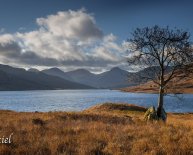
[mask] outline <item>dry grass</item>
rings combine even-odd
[[[70,112],[72,113],[62,112],[34,113],[20,113],[9,111],[0,111],[0,136],[7,136],[13,133],[13,142],[10,144],[0,144],[0,154],[13,155],[22,154],[26,155],[29,154],[50,155],[48,154],[58,155],[62,154],[67,155],[127,155],[131,154],[132,155],[160,155],[164,154],[173,155],[193,154],[193,114],[169,114],[167,124],[160,122],[147,123],[142,120],[145,109],[143,108],[132,105],[120,104],[105,104],[103,105],[99,105],[82,112]]]

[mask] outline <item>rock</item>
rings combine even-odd
[[[154,120],[158,120],[157,111],[156,111],[154,106],[150,107],[145,113],[144,118],[146,121],[152,120],[150,121]]]
[[[154,106],[153,106],[151,107],[146,111],[144,116],[144,120],[148,121],[151,120],[149,121],[158,120],[163,120],[165,122],[167,118],[167,114],[164,109],[165,108],[162,108],[161,115],[160,119],[157,114],[157,111],[156,111]]]

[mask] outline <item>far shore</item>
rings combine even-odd
[[[154,94],[158,94],[159,92],[158,88],[143,87],[145,86],[142,85],[138,85],[140,86],[135,86],[123,88],[119,89],[124,92],[137,93],[145,93]],[[168,89],[166,93],[169,94],[193,94],[193,88],[180,88],[176,89]]]

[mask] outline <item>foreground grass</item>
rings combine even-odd
[[[7,136],[13,133],[12,142],[11,144],[0,144],[0,154],[26,154],[24,155],[30,154],[49,155],[51,154],[58,155],[62,154],[67,155],[120,155],[125,155],[132,154],[140,155],[144,154],[151,155],[157,155],[168,154],[174,155],[193,154],[193,114],[169,114],[167,124],[160,122],[147,123],[143,121],[143,114],[146,109],[132,105],[118,104],[112,104],[108,103],[106,104],[96,106],[82,112],[74,112],[68,113],[66,112],[30,113],[6,111],[0,111],[0,136]]]

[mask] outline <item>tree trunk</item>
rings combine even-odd
[[[162,86],[160,86],[159,95],[158,101],[157,114],[158,117],[161,118],[161,115],[163,107],[163,102],[164,94],[164,90]]]
[[[164,71],[162,66],[162,69],[160,79],[160,84],[159,93],[158,104],[157,111],[157,115],[159,119],[162,118],[162,113],[163,105],[164,91]]]

